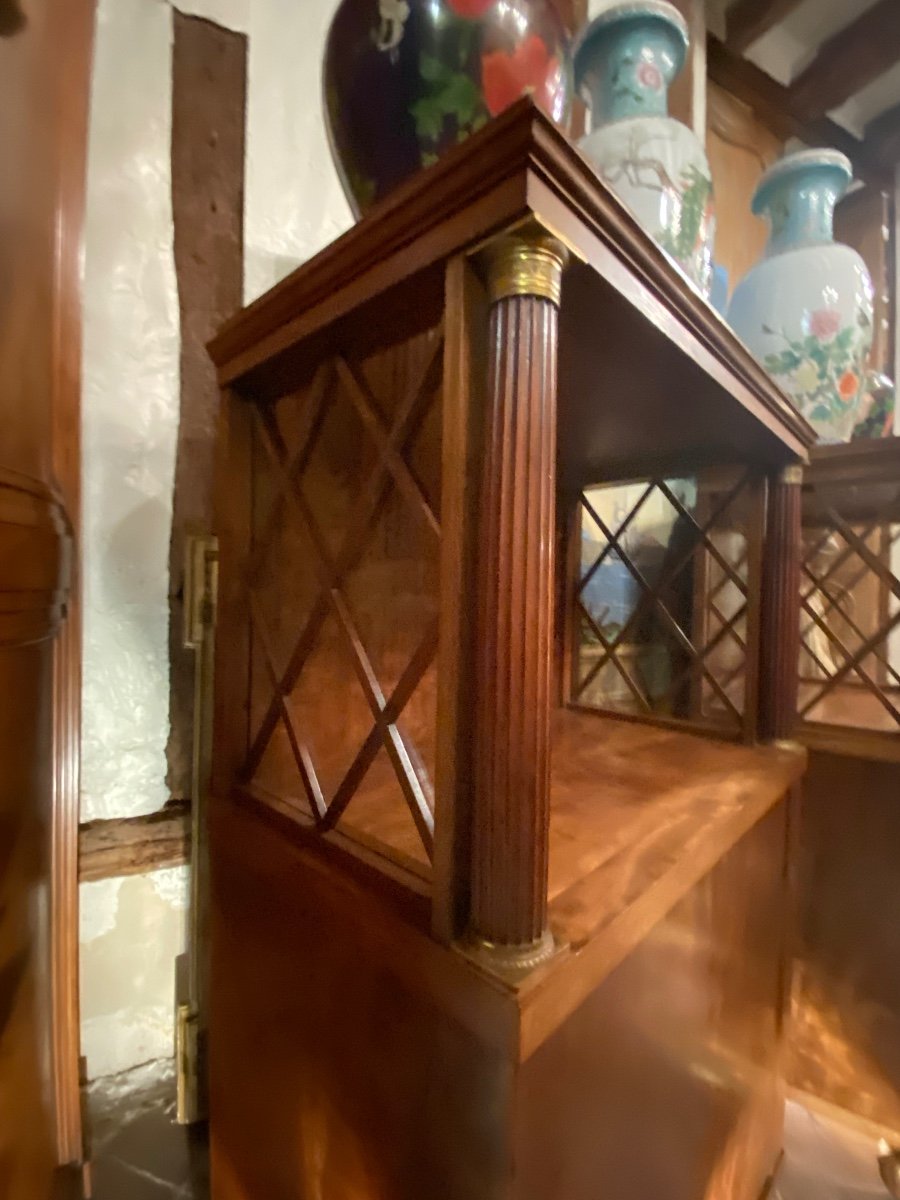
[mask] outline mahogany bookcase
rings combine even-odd
[[[524,101],[388,199],[352,230],[228,323],[210,347],[223,392],[217,521],[221,558],[212,806],[211,1126],[216,1200],[419,1200],[423,1197],[595,1200],[596,1196],[756,1200],[776,1159],[781,1135],[779,1060],[787,975],[787,801],[806,761],[790,734],[797,684],[800,469],[814,435],[740,343],[538,110]],[[709,622],[678,619],[662,585],[683,563],[649,580],[592,490],[617,483],[673,501],[690,562],[723,559],[711,531],[729,504],[739,504],[747,562],[741,618],[747,642],[739,691],[717,677]],[[608,561],[631,562],[640,605],[675,642],[696,701],[682,708],[638,687],[619,638],[590,614],[578,531],[587,515],[604,527]],[[597,644],[615,675],[632,678],[634,711],[611,714],[579,685],[596,666]],[[674,479],[696,479],[704,510],[673,491]]]
[[[796,957],[789,1077],[797,1087],[889,1129],[900,1131],[900,939],[895,900],[900,887],[900,609],[900,437],[813,448],[802,497],[801,642],[797,738],[810,749],[810,769],[804,788],[799,867],[801,905]]]

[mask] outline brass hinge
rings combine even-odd
[[[218,576],[218,547],[216,537],[206,534],[194,534],[187,538],[185,550],[184,603],[184,643],[187,648],[197,650],[215,623]]]

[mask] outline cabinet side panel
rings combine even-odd
[[[522,1068],[515,1138],[517,1200],[596,1200],[598,1185],[617,1200],[645,1200],[651,1196],[690,1200],[703,1196],[724,1200],[756,1200],[775,1164],[782,1138],[779,1019],[784,932],[785,803],[780,804],[752,829]]]
[[[454,972],[453,953],[430,945],[424,935],[412,942],[407,922],[372,896],[361,902],[346,880],[287,842],[254,813],[231,801],[220,801],[212,820],[214,928],[212,948],[211,1109],[213,1193],[217,1200],[413,1200],[506,1200],[507,1125],[512,1070],[501,1055],[451,1017],[442,1004],[453,983],[434,991],[434,970]]]
[[[800,925],[791,1026],[790,1083],[873,1122],[900,1131],[900,922],[897,918],[900,865],[896,849],[900,843],[900,765],[813,750],[804,789],[800,830]]]

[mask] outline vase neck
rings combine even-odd
[[[664,117],[668,115],[668,88],[680,68],[684,50],[672,29],[660,21],[636,18],[598,30],[585,44],[580,51],[579,74],[589,95],[593,127],[632,117]]]
[[[766,249],[767,257],[798,248],[831,244],[834,240],[834,213],[836,204],[844,190],[833,178],[832,173],[810,170],[793,177],[789,176],[772,187],[760,211],[764,212],[770,222],[770,233]]]

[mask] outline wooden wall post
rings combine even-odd
[[[764,741],[784,740],[791,736],[796,718],[799,650],[802,467],[792,464],[769,477],[765,546],[762,571],[761,623],[759,674],[759,736]]]
[[[547,925],[547,865],[549,826],[549,754],[552,683],[558,303],[566,250],[537,227],[504,236],[486,252],[488,290],[490,298],[489,370],[481,467],[476,565],[475,722],[473,742],[473,808],[470,931],[478,950],[498,967],[527,968],[553,952]]]
[[[706,8],[704,0],[674,0],[675,5],[686,19],[690,40],[690,45],[685,65],[669,91],[669,110],[672,115],[690,127],[704,146],[706,141],[706,103],[707,81],[706,46]]]

